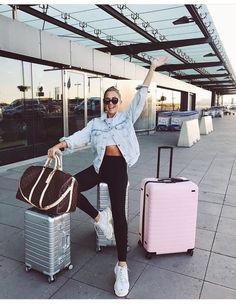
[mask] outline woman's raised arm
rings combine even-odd
[[[152,80],[153,74],[156,68],[161,66],[165,64],[167,61],[168,57],[166,56],[164,57],[162,57],[158,59],[154,59],[151,63],[149,70],[147,74],[143,83],[143,85],[147,86],[148,88]]]

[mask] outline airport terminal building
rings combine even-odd
[[[121,91],[124,109],[129,103],[136,87],[143,80],[152,58],[168,55],[168,63],[155,72],[143,112],[135,126],[136,131],[150,133],[156,130],[160,112],[178,112],[195,111],[201,116],[203,110],[222,106],[224,95],[236,94],[236,78],[206,6],[202,5],[159,5],[94,5],[53,5],[22,5],[0,5],[0,64],[1,68],[0,81],[0,166],[45,155],[49,147],[57,142],[60,137],[69,135],[84,127],[90,119],[100,116],[103,111],[102,93],[111,85],[117,86]]]

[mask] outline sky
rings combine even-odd
[[[236,77],[236,48],[235,40],[236,18],[236,4],[230,3],[224,3],[212,4],[208,3],[207,6],[211,16],[224,48],[232,67]],[[224,104],[230,104],[236,102],[236,95],[227,95],[223,97],[224,101]]]
[[[235,73],[236,75],[236,51],[235,36],[234,32],[236,28],[236,4],[208,4],[208,9],[214,22],[214,24],[217,30],[221,40],[224,46],[224,48],[232,66]]]

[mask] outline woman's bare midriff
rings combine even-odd
[[[118,147],[119,146],[113,145],[109,145],[111,146],[106,146],[105,155],[110,156],[120,156],[122,155]]]

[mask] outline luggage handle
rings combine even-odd
[[[169,168],[169,177],[167,178],[171,178],[172,173],[172,169],[173,153],[173,147],[171,146],[160,146],[158,147],[158,151],[157,168],[157,176],[155,177],[159,178],[160,168],[160,160],[161,150],[164,149],[169,149],[170,151]]]
[[[161,178],[163,179],[158,179],[158,183],[176,183],[189,181],[188,179],[178,178]]]
[[[57,151],[56,151],[55,155],[54,166],[54,170],[61,170],[61,171],[63,170],[62,165],[62,156],[60,150],[59,150]],[[46,163],[45,161],[44,167],[50,167],[50,165],[53,159],[51,158],[47,158]]]
[[[70,235],[67,234],[66,231],[63,230],[62,245],[64,251],[66,251],[70,246]]]

